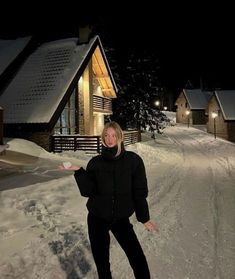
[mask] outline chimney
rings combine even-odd
[[[79,38],[78,42],[81,44],[84,43],[88,43],[91,37],[92,31],[92,27],[91,27],[88,25],[80,27],[79,28]]]

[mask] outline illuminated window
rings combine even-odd
[[[56,124],[55,129],[55,134],[63,134],[67,135],[68,134],[75,134],[76,132],[76,90],[75,88],[70,98],[60,116]]]

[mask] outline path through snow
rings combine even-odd
[[[144,135],[144,141],[128,147],[142,156],[144,160],[148,177],[149,187],[149,195],[148,199],[152,218],[160,225],[160,235],[148,232],[132,215],[131,219],[141,242],[150,266],[152,279],[235,279],[235,145],[221,139],[214,140],[213,136],[194,128],[177,125],[173,127],[167,127],[162,135],[158,135],[155,141]],[[23,162],[11,166],[0,160],[1,173],[0,182],[4,190],[0,192],[0,269],[1,279],[15,278],[20,279],[34,278],[47,279],[83,278],[93,279],[97,277],[87,238],[85,199],[80,196],[72,174],[64,175],[58,175],[55,171],[55,165],[64,158],[46,153],[41,157],[48,159],[45,168],[45,160],[41,159],[34,162],[32,168]],[[125,256],[113,236],[111,242],[111,263],[114,279],[130,279],[134,277]],[[89,158],[79,153],[67,153],[66,156],[75,156],[77,161],[83,165]],[[23,179],[22,172],[27,179],[27,184],[19,185]],[[17,140],[8,147],[15,151],[13,147],[17,144]],[[32,178],[34,168],[36,172],[36,180]],[[54,171],[44,173],[50,166]],[[32,149],[24,152],[30,155]],[[11,185],[11,189],[7,190],[7,185]]]

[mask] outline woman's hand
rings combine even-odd
[[[150,220],[145,223],[144,224],[145,228],[149,231],[153,231],[154,232],[159,233],[159,229],[157,225],[158,224],[156,224]]]
[[[62,170],[71,170],[75,171],[80,169],[80,167],[79,166],[75,166],[74,164],[74,166],[69,162],[63,162],[62,165],[59,165],[59,169]]]

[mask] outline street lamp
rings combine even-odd
[[[155,107],[156,105],[159,109],[160,103],[160,101],[158,100],[156,101],[155,102]]]
[[[163,108],[165,112],[167,110],[167,106],[165,106]]]
[[[189,123],[190,121],[189,120],[190,110],[186,110],[185,114],[187,115],[188,129],[189,127]]]
[[[211,115],[214,120],[214,137],[216,140],[216,117],[219,115],[215,112],[212,112]]]

